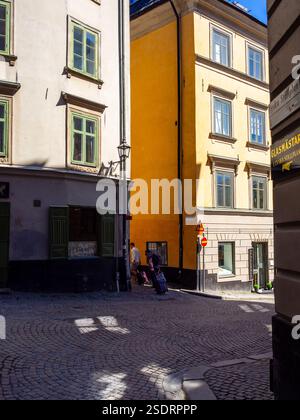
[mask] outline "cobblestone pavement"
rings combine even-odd
[[[172,399],[172,395],[164,393],[163,382],[168,375],[199,366],[259,354],[271,352],[271,320],[274,310],[273,305],[266,303],[254,304],[250,302],[229,302],[196,297],[173,291],[164,297],[157,297],[150,288],[142,288],[120,296],[105,294],[71,295],[43,295],[19,294],[8,296],[0,296],[0,315],[6,316],[7,330],[7,339],[0,342],[0,400],[30,399],[131,400]],[[209,379],[220,398],[240,396],[261,398],[270,397],[267,391],[268,373],[267,363],[260,362],[242,370],[235,367],[209,372]],[[247,393],[242,390],[247,387],[258,391]]]
[[[274,396],[270,391],[270,385],[269,364],[264,361],[258,361],[254,363],[238,365],[229,367],[211,370],[205,375],[206,382],[219,400],[274,400]]]

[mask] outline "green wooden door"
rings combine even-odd
[[[109,215],[98,216],[98,248],[100,252],[100,256],[105,257],[114,257],[115,253],[115,215]]]
[[[51,207],[49,210],[49,255],[50,259],[68,259],[69,228],[69,207]]]
[[[9,253],[9,247],[10,225],[10,203],[0,203],[0,288],[6,288],[8,283],[8,275]]]

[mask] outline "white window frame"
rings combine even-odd
[[[265,82],[266,75],[265,50],[259,47],[247,42],[246,45],[246,59],[247,75],[253,79],[261,82]],[[262,78],[260,79],[255,77],[250,74],[250,51],[251,49],[261,54],[262,56]]]
[[[222,136],[225,138],[233,138],[234,135],[233,130],[234,125],[233,122],[234,115],[233,112],[233,101],[225,97],[219,95],[213,94],[212,97],[212,133],[218,136]],[[215,112],[215,100],[219,100],[230,104],[230,131],[229,135],[225,135],[223,134],[217,133],[216,129]]]
[[[218,277],[221,279],[232,278],[236,277],[236,242],[234,241],[219,241],[218,244]],[[225,275],[220,274],[220,262],[219,257],[220,259],[219,250],[220,245],[230,245],[232,246],[232,250],[233,256],[232,254],[233,259],[232,264],[233,262],[233,272],[229,274]]]
[[[251,205],[251,209],[255,211],[260,212],[268,211],[269,207],[269,179],[266,175],[258,173],[252,173],[250,179],[250,185]],[[253,182],[254,178],[258,178],[265,179],[266,184],[265,193],[265,208],[263,209],[258,209],[254,207],[253,192]]]
[[[235,208],[235,193],[236,189],[235,178],[236,178],[235,173],[233,170],[231,170],[223,168],[215,168],[214,177],[213,176],[214,188],[214,193],[215,207],[216,209],[225,210],[234,210]],[[217,182],[218,178],[218,174],[221,174],[219,173],[231,175],[232,179],[232,194],[231,192],[232,200],[232,206],[230,207],[224,207],[218,206],[218,184]]]
[[[267,116],[266,112],[261,109],[253,107],[254,106],[249,106],[248,109],[248,115],[249,123],[248,121],[249,131],[249,144],[252,145],[263,146],[267,146]],[[252,140],[251,125],[251,115],[252,111],[263,114],[264,116],[264,139],[263,143],[256,142]]]
[[[211,25],[210,30],[210,57],[212,61],[225,67],[229,68],[233,68],[233,34],[215,25]],[[228,61],[229,59],[228,65],[220,63],[214,59],[214,32],[218,32],[228,38],[229,42],[228,49]]]

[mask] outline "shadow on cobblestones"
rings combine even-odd
[[[261,354],[271,351],[271,319],[274,309],[273,305],[265,303],[260,305],[263,310],[247,302],[252,312],[245,311],[245,303],[217,301],[188,295],[178,292],[171,292],[165,297],[157,297],[151,288],[134,289],[133,294],[113,295],[102,293],[83,295],[31,295],[21,294],[0,297],[0,314],[5,316],[7,321],[7,341],[0,341],[0,399],[35,399],[126,400],[153,400],[166,398],[162,385],[164,378],[170,374],[201,365],[221,361],[245,357],[251,354]],[[253,383],[254,388],[261,388],[260,397],[266,396],[267,370],[265,366],[260,376],[254,378],[246,372],[237,380]],[[228,385],[226,378],[211,375],[211,380],[226,394]]]

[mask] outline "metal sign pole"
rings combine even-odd
[[[197,291],[199,292],[201,289],[201,250],[200,237],[198,237],[197,240]]]
[[[202,292],[204,293],[206,288],[205,285],[206,280],[205,267],[205,246],[203,249],[203,271]]]

